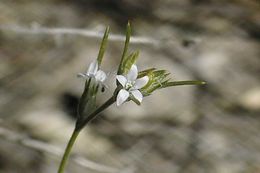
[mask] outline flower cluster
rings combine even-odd
[[[109,32],[109,28],[107,28],[104,34],[98,55],[96,60],[92,61],[86,73],[79,73],[78,76],[86,79],[85,83],[85,87],[82,95],[79,101],[77,113],[77,119],[74,131],[72,135],[65,151],[59,168],[58,173],[63,173],[66,162],[71,149],[75,141],[77,136],[82,129],[93,119],[101,112],[107,108],[111,105],[116,102],[116,105],[119,106],[128,101],[133,101],[137,104],[140,105],[144,97],[151,95],[153,91],[160,89],[180,85],[198,85],[205,84],[205,82],[199,81],[173,81],[167,76],[171,75],[165,70],[157,70],[156,68],[152,68],[142,71],[138,72],[138,67],[137,69],[136,63],[139,53],[138,51],[128,54],[128,47],[130,42],[130,38],[131,32],[130,24],[128,23],[126,31],[126,37],[125,44],[121,60],[118,68],[115,82],[117,86],[112,96],[105,102],[101,106],[97,106],[96,101],[97,96],[99,93],[99,88],[102,87],[101,91],[103,92],[106,85],[104,83],[107,77],[106,73],[100,69],[107,43],[108,39]]]
[[[130,40],[131,30],[130,25],[128,22],[126,33],[126,38],[125,45],[122,57],[119,66],[116,78],[117,84],[117,88],[115,89],[114,96],[117,106],[119,106],[126,102],[131,100],[140,105],[144,97],[150,95],[154,91],[158,89],[179,85],[191,85],[204,84],[204,82],[198,81],[173,81],[169,78],[167,78],[169,74],[166,70],[157,70],[153,68],[139,72],[138,71],[136,64],[135,64],[139,54],[139,52],[134,52],[128,55],[128,48]],[[83,77],[89,80],[93,78],[95,82],[92,84],[98,86],[100,85],[105,86],[104,82],[107,77],[106,73],[100,69],[101,61],[102,61],[108,36],[108,28],[104,35],[99,54],[97,60],[93,61],[90,65],[86,73],[79,73],[78,76]],[[87,83],[89,88],[91,85]]]
[[[138,71],[137,67],[134,63],[129,71],[127,75],[117,75],[116,77],[117,81],[121,84],[122,90],[121,88],[117,96],[116,102],[117,106],[119,106],[125,102],[126,102],[129,97],[136,101],[139,105],[142,101],[143,97],[143,95],[140,90],[142,88],[147,84],[149,80],[149,76],[144,76],[140,78],[136,78],[138,77]],[[98,70],[98,65],[97,61],[92,61],[86,73],[80,73],[79,72],[78,77],[82,77],[88,79],[94,78],[96,85],[100,85],[105,86],[104,81],[106,80],[107,76],[105,72],[99,69]]]
[[[92,62],[88,68],[87,72],[83,73],[79,73],[78,76],[86,79],[85,89],[80,100],[78,110],[79,117],[78,120],[79,124],[83,124],[83,125],[98,113],[107,107],[115,102],[117,106],[119,106],[126,102],[133,100],[136,104],[140,105],[144,97],[151,95],[155,90],[178,85],[197,85],[204,84],[204,82],[198,81],[172,81],[169,77],[170,73],[165,70],[159,70],[155,68],[151,68],[143,71],[138,71],[136,64],[137,59],[139,55],[138,51],[133,52],[129,54],[128,51],[128,47],[130,42],[130,38],[131,32],[130,24],[128,23],[126,31],[126,37],[125,44],[122,56],[117,72],[116,78],[116,82],[117,86],[112,97],[99,108],[96,108],[96,99],[100,86],[102,87],[102,92],[105,85],[104,83],[107,77],[106,73],[100,69],[106,46],[109,32],[109,28],[106,29],[101,45],[99,53],[97,59]]]

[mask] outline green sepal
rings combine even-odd
[[[149,80],[147,84],[141,90],[141,91],[145,97],[149,95],[155,90],[161,87],[162,87],[162,83],[169,80],[167,77],[170,73],[169,74],[166,70],[162,70],[148,69],[150,70],[146,70],[145,73],[143,71],[142,73],[148,76]]]
[[[86,81],[84,91],[79,101],[78,108],[78,121],[80,121],[88,116],[96,107],[96,99],[99,88],[99,84],[95,84],[97,83],[95,81],[91,81],[94,79],[90,78],[87,80]]]
[[[82,115],[84,111],[86,103],[88,102],[88,97],[89,91],[91,80],[91,79],[90,77],[87,81],[86,79],[85,86],[82,96],[80,98],[77,110],[78,117],[79,119]]]
[[[103,37],[100,47],[97,60],[99,68],[101,65],[101,63],[103,59],[107,44],[109,33],[109,29],[110,31],[109,25],[106,29],[104,34]]]
[[[132,95],[130,95],[130,100],[134,101],[136,104],[140,106],[142,104]]]
[[[128,56],[127,57],[123,63],[122,69],[123,73],[121,74],[127,74],[131,68],[133,64],[135,64],[137,59],[139,55],[139,51],[137,51],[132,53]]]
[[[156,77],[160,77],[166,74],[167,73],[168,74],[166,70],[158,70],[153,72],[155,76]]]
[[[126,27],[126,38],[123,52],[120,63],[117,73],[119,75],[124,73],[124,69],[123,65],[125,62],[127,58],[127,53],[130,40],[131,32],[131,27],[129,21]]]
[[[152,68],[142,71],[141,70],[138,74],[138,78],[140,78],[146,76],[150,73],[154,71],[156,68]]]

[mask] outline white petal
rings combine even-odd
[[[138,90],[132,90],[131,93],[135,98],[136,99],[141,103],[143,98],[143,97],[142,93]]]
[[[118,94],[117,97],[117,101],[116,99],[117,103],[117,106],[119,106],[125,102],[128,98],[129,96],[129,92],[123,89],[121,89]]]
[[[130,81],[135,81],[138,75],[138,70],[136,65],[134,64],[133,64],[129,71],[127,75],[127,79]]]
[[[78,72],[77,77],[81,77],[86,78],[86,74],[80,73],[79,74]]]
[[[148,76],[144,76],[144,77],[137,79],[135,82],[134,88],[137,89],[139,89],[143,87],[148,83],[149,79],[149,77]]]
[[[87,73],[87,75],[92,76],[90,75],[95,75],[97,73],[98,69],[98,63],[96,60],[92,62],[89,67]]]
[[[106,76],[105,72],[101,71],[103,70],[98,70],[96,74],[95,73],[95,77],[96,81],[104,82],[106,78]]]
[[[121,75],[117,75],[116,78],[123,87],[125,87],[127,80],[125,77],[126,76]]]

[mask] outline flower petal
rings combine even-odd
[[[127,80],[131,81],[135,81],[138,75],[138,70],[136,65],[134,64],[133,64],[129,71],[127,75]]]
[[[89,67],[87,73],[87,75],[92,76],[90,75],[95,75],[97,73],[98,69],[98,63],[96,60],[92,62]]]
[[[117,103],[116,102],[117,106],[119,106],[125,102],[128,98],[129,96],[129,92],[123,89],[121,89],[118,94],[117,97],[116,101]]]
[[[142,93],[138,90],[134,90],[130,91],[131,93],[135,98],[136,99],[141,103],[143,98],[143,97]]]
[[[86,78],[86,74],[82,73],[78,73],[77,76],[77,77],[81,77]]]
[[[148,83],[149,79],[149,77],[148,76],[144,76],[144,77],[137,79],[134,86],[135,89],[139,89],[143,87]]]
[[[117,75],[116,78],[120,84],[124,87],[125,87],[127,80],[125,76],[121,75]]]
[[[105,72],[101,71],[103,70],[98,70],[96,74],[95,73],[95,77],[96,81],[104,82],[106,78],[106,76]]]

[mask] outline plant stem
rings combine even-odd
[[[80,131],[81,130],[74,129],[74,130],[71,136],[66,148],[62,158],[61,162],[59,166],[58,173],[63,173],[65,169],[66,163],[69,157],[71,150],[73,146]]]
[[[85,119],[77,122],[76,125],[76,126],[71,136],[64,153],[62,159],[57,173],[64,173],[65,168],[67,160],[68,160],[70,153],[75,142],[81,130],[84,126],[94,118],[101,112],[107,108],[112,104],[115,102],[115,97],[113,96],[109,99],[102,105],[98,108]]]

